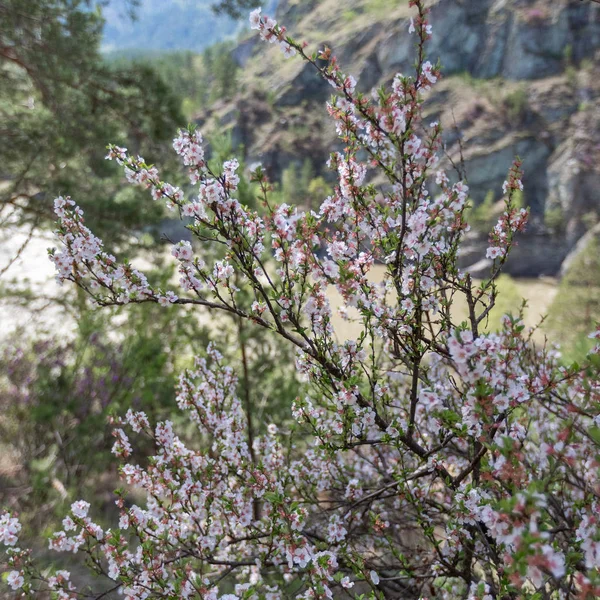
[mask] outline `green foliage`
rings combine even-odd
[[[260,0],[220,0],[217,2],[213,3],[213,10],[218,14],[226,14],[233,18],[240,18],[246,15],[248,11],[261,5]]]
[[[284,201],[291,204],[299,204],[305,200],[306,188],[299,180],[299,171],[297,166],[295,163],[291,163],[282,173],[281,186],[281,191]],[[309,182],[303,182],[307,185]]]
[[[511,121],[519,122],[523,120],[529,107],[527,90],[524,87],[520,86],[519,87],[505,95],[503,99],[503,104]]]
[[[230,364],[236,365],[236,371],[239,375],[239,396],[244,403],[253,434],[265,432],[268,424],[274,422],[285,423],[290,421],[289,407],[299,392],[299,383],[295,375],[294,354],[289,345],[279,338],[274,337],[262,327],[249,325],[242,318],[234,317],[220,317],[217,325],[219,333],[217,344],[219,349],[226,357]],[[224,161],[232,158],[233,150],[230,134],[212,137],[209,141],[211,156],[209,163],[214,172],[219,172]],[[265,210],[257,200],[257,186],[242,175],[238,187],[237,196],[240,202],[251,209],[261,212]],[[255,299],[245,280],[236,279],[236,286],[241,289],[236,295],[236,305],[249,312],[252,303]],[[302,171],[308,178],[309,174],[308,167],[303,167]],[[244,165],[240,164],[239,172],[243,175]],[[223,258],[218,253],[214,258]]]
[[[332,193],[331,186],[327,183],[323,177],[319,176],[311,180],[308,188],[309,210],[320,205],[324,199]]]
[[[497,289],[497,295],[494,307],[490,312],[487,328],[489,330],[496,330],[500,328],[500,321],[503,316],[507,314],[517,315],[521,307],[523,300],[522,295],[513,279],[509,275],[501,274],[496,281]]]
[[[302,185],[306,187],[307,192],[311,184],[310,183],[314,177],[314,168],[311,161],[307,157],[303,163],[300,172],[300,181]]]
[[[292,163],[283,171],[280,190],[280,200],[289,204],[301,205],[310,208],[318,202],[323,200],[330,192],[330,187],[322,177],[314,178],[314,168],[310,159],[306,158],[300,166],[296,163]]]
[[[183,121],[178,104],[169,87],[148,65],[106,65],[98,52],[103,22],[97,3],[78,0],[31,0],[24,12],[21,0],[10,0],[0,5],[0,129],[9,142],[0,147],[1,175],[5,182],[0,191],[0,210],[5,218],[11,210],[21,219],[37,224],[53,218],[51,199],[57,195],[72,195],[82,199],[88,220],[105,238],[122,243],[126,241],[125,232],[161,218],[158,208],[142,211],[133,203],[116,202],[116,195],[122,176],[117,166],[104,161],[105,146],[110,142],[126,146],[154,161],[162,157],[164,144]]]
[[[108,54],[107,60],[109,64],[125,67],[143,67],[155,71],[162,80],[169,81],[170,90],[179,103],[179,108],[188,120],[192,120],[198,112],[210,106],[219,100],[229,100],[234,96],[238,88],[238,66],[231,54],[233,43],[223,42],[207,48],[202,54],[186,51],[159,53],[138,53],[132,58],[121,53]]]
[[[494,210],[495,200],[495,195],[493,191],[489,190],[484,199],[480,204],[472,204],[466,215],[467,222],[477,231],[485,233],[489,233],[494,224],[497,219],[497,211]]]
[[[598,213],[592,209],[591,211],[584,213],[581,218],[582,223],[586,230],[590,230],[598,223],[599,217]]]
[[[549,310],[547,326],[549,333],[560,342],[562,352],[565,361],[581,360],[593,345],[592,340],[588,339],[589,332],[594,330],[596,324],[600,319],[600,240],[595,235],[586,248],[574,258],[567,272],[561,280],[557,294]]]
[[[464,71],[456,74],[456,75],[464,84],[473,89],[484,92],[486,92],[489,96],[490,88],[497,89],[501,84],[500,77],[492,80],[479,78],[474,76],[468,71]]]
[[[253,433],[265,434],[270,423],[286,424],[292,426],[290,407],[294,399],[299,395],[301,386],[296,377],[294,362],[294,353],[290,346],[270,335],[268,331],[258,326],[250,326],[238,318],[235,322],[229,321],[221,329],[218,345],[229,358],[230,363],[237,365],[236,371],[239,375],[238,393],[246,407],[246,412],[252,424]],[[255,298],[248,293],[242,295],[242,299],[248,307]]]
[[[203,59],[205,71],[207,78],[206,84],[210,90],[209,97],[209,102],[213,102],[218,99],[228,99],[233,96],[237,88],[237,74],[238,66],[231,56],[230,52],[233,46],[231,44],[221,43],[207,48],[203,54]]]
[[[578,72],[575,66],[568,64],[565,69],[565,75],[567,79],[567,82],[570,88],[575,89],[578,87]]]
[[[201,56],[191,51],[176,51],[163,53],[143,52],[138,54],[115,52],[105,56],[106,62],[110,65],[126,68],[133,65],[143,65],[154,70],[161,79],[169,82],[169,86],[172,93],[182,104],[182,111],[187,118],[191,116],[190,109],[184,110],[184,103],[188,103],[189,107],[193,110],[200,105],[206,104],[208,97],[208,91],[204,79],[204,73]]]
[[[207,329],[199,326],[194,316],[178,314],[178,319],[160,307],[140,306],[127,311],[82,311],[74,339],[69,341],[51,336],[34,339],[14,337],[0,352],[0,438],[4,451],[16,461],[14,473],[1,487],[0,504],[9,504],[12,494],[24,486],[30,490],[23,507],[32,526],[45,527],[55,514],[60,514],[65,505],[91,489],[97,494],[105,485],[110,492],[116,477],[111,449],[112,438],[107,420],[110,415],[121,415],[130,407],[145,411],[153,422],[170,417],[175,412],[174,391],[179,370],[190,364],[190,354],[195,345],[207,343]]]
[[[495,225],[505,208],[504,202],[497,202],[493,191],[489,189],[482,203],[476,204],[472,200],[470,206],[466,212],[466,217],[467,221],[472,227],[476,231],[486,234],[488,234]],[[513,193],[512,203],[515,209],[520,209],[526,207],[526,200],[523,192],[516,189]]]
[[[398,3],[393,0],[367,0],[365,3],[366,10],[376,15],[380,15],[388,13],[391,10],[397,8]]]
[[[246,412],[252,423],[251,429],[255,432],[264,433],[268,424],[272,422],[284,423],[290,420],[289,407],[299,392],[299,383],[296,378],[294,362],[294,354],[289,345],[269,334],[268,330],[258,326],[249,326],[247,322],[237,317],[220,318],[218,325],[219,335],[217,346],[231,364],[237,365],[236,371],[239,375],[239,396],[247,406]],[[212,170],[219,172],[224,161],[230,159],[234,152],[230,135],[213,136],[209,141],[211,156],[209,163]],[[240,202],[252,209],[263,213],[264,209],[257,200],[257,186],[242,175],[238,185],[237,196]],[[236,296],[236,305],[249,312],[252,303],[255,299],[244,279],[237,279],[235,285],[241,289]],[[306,178],[310,178],[313,168],[303,164],[301,171]],[[243,175],[244,165],[240,164],[239,172]],[[213,258],[223,258],[219,253]],[[264,266],[269,269],[268,263]]]
[[[544,215],[544,223],[547,228],[552,232],[556,234],[561,234],[564,230],[566,224],[565,221],[565,217],[563,209],[559,206],[552,208],[546,208]]]

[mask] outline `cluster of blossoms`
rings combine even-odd
[[[270,17],[266,16],[261,16],[261,9],[259,8],[250,14],[250,22],[251,28],[259,31],[261,39],[269,42],[278,44],[286,58],[294,56],[296,52],[291,42],[286,39],[285,35],[286,29],[277,25],[276,21]]]
[[[93,294],[100,294],[105,290],[110,290],[118,302],[141,301],[148,299],[159,299],[151,288],[145,275],[128,264],[118,264],[116,258],[102,250],[103,244],[84,224],[83,211],[69,198],[58,197],[54,202],[55,212],[59,218],[61,227],[57,234],[64,247],[62,252],[50,251],[50,258],[56,267],[58,283],[72,279],[86,280],[86,290]]]
[[[70,198],[56,200],[62,250],[50,252],[61,281],[70,280],[88,292],[100,305],[145,302],[197,304],[245,319],[285,339],[297,349],[296,368],[310,388],[293,402],[292,412],[305,436],[298,445],[284,444],[276,425],[257,438],[250,434],[249,418],[237,393],[236,377],[213,346],[180,381],[176,400],[200,434],[201,449],[186,447],[168,420],[153,427],[145,414],[129,411],[115,432],[114,454],[123,460],[122,478],[147,494],[143,507],[118,499],[121,515],[118,528],[105,530],[88,517],[89,505],[79,501],[49,543],[54,550],[87,554],[96,572],[107,580],[106,589],[120,589],[127,598],[277,599],[291,597],[312,600],[341,597],[432,599],[593,598],[600,596],[600,527],[598,523],[600,404],[597,361],[565,368],[553,349],[535,346],[519,315],[504,317],[496,333],[484,329],[495,300],[494,282],[528,214],[514,208],[514,194],[522,188],[519,162],[514,164],[505,185],[506,210],[492,233],[488,257],[495,259],[488,279],[477,285],[457,267],[457,253],[465,230],[469,191],[464,181],[453,183],[440,166],[441,126],[422,122],[422,98],[441,75],[424,57],[424,45],[432,32],[422,0],[411,0],[418,14],[411,22],[419,54],[414,75],[397,74],[389,91],[363,96],[354,77],[344,74],[328,49],[310,56],[272,20],[255,11],[250,20],[265,40],[280,43],[288,55],[295,51],[333,85],[339,96],[326,105],[345,147],[328,161],[339,182],[314,214],[269,202],[270,185],[259,167],[252,176],[266,213],[251,210],[238,201],[239,163],[228,160],[219,174],[210,171],[199,132],[181,130],[173,146],[191,176],[189,193],[160,180],[157,169],[113,146],[108,157],[122,164],[128,181],[148,188],[152,197],[192,219],[190,229],[205,247],[214,241],[225,253],[209,267],[188,241],[175,243],[171,252],[179,264],[180,294],[154,289],[140,272],[115,260],[84,225],[82,213]],[[36,570],[27,553],[14,552],[11,581],[35,591],[60,590],[61,597],[76,597],[68,573],[49,578]],[[329,287],[339,292],[343,314],[355,316],[362,329],[356,337],[341,343],[333,326]],[[131,463],[132,446],[127,429],[152,437],[158,452],[143,466]],[[4,515],[0,539],[8,544],[18,532],[12,516]],[[451,306],[458,296],[466,299],[468,320],[458,323]],[[375,262],[384,265],[385,276],[375,278]],[[386,185],[373,185],[373,174],[384,176]],[[271,254],[276,267],[265,264]]]
[[[509,174],[509,178],[503,183],[503,192],[507,198],[505,211],[494,228],[490,235],[490,246],[487,250],[486,257],[494,260],[498,259],[505,260],[512,245],[514,233],[523,230],[527,222],[528,214],[528,210],[524,208],[516,208],[514,205],[514,199],[515,193],[523,191],[523,184],[521,180],[522,175],[520,169],[521,163],[518,159],[513,165]]]
[[[16,517],[15,517],[4,511],[0,516],[0,544],[8,548],[9,566],[17,566],[22,551],[15,545],[18,543],[18,537],[21,531],[21,525]],[[22,570],[12,570],[8,572],[6,580],[7,584],[14,590],[20,589],[25,583]]]

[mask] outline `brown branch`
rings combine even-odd
[[[37,227],[38,226],[39,218],[34,221],[31,227],[26,238],[13,256],[4,267],[0,269],[0,278],[5,275],[5,274],[10,268],[18,259],[24,251],[30,242]]]

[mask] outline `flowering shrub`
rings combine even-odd
[[[161,180],[158,169],[114,146],[108,156],[123,166],[128,181],[148,188],[153,198],[194,219],[190,229],[204,245],[217,243],[227,248],[225,257],[208,265],[186,241],[174,245],[182,289],[154,288],[140,271],[115,259],[85,225],[82,211],[69,197],[55,200],[62,250],[50,251],[61,281],[73,281],[102,305],[152,302],[167,305],[193,304],[230,313],[284,339],[297,350],[296,370],[310,383],[310,392],[296,399],[291,409],[305,436],[291,441],[272,424],[266,434],[248,439],[248,414],[236,393],[236,376],[213,345],[178,382],[177,403],[198,430],[201,449],[186,447],[168,420],[153,426],[143,412],[128,411],[115,431],[114,453],[121,459],[124,482],[145,492],[144,505],[131,504],[121,492],[117,501],[122,513],[117,527],[105,530],[92,520],[89,503],[79,500],[49,542],[55,551],[87,554],[89,566],[108,582],[97,594],[119,589],[127,598],[277,599],[282,598],[594,598],[600,594],[600,552],[598,446],[600,439],[598,347],[586,366],[561,367],[556,351],[534,347],[519,315],[505,317],[496,333],[481,332],[495,300],[495,282],[528,212],[514,206],[514,196],[522,187],[519,161],[514,164],[504,187],[506,210],[491,234],[488,255],[494,262],[489,278],[479,285],[457,267],[457,255],[467,223],[468,188],[464,182],[453,183],[439,167],[440,125],[421,122],[423,95],[440,77],[438,69],[425,59],[425,44],[432,30],[422,0],[411,1],[417,12],[408,32],[416,36],[417,58],[414,76],[396,75],[390,90],[380,89],[370,98],[357,91],[354,77],[344,74],[328,49],[310,56],[279,24],[255,11],[250,21],[262,38],[311,63],[338,93],[327,108],[346,147],[328,161],[340,178],[333,194],[324,200],[318,213],[303,213],[291,206],[270,203],[270,187],[260,167],[252,171],[265,207],[264,217],[236,200],[238,162],[231,159],[216,173],[207,164],[199,131],[181,131],[173,146],[189,170],[192,195]],[[20,524],[7,513],[0,523],[0,538],[8,547],[11,586],[31,594],[50,590],[62,599],[83,593],[64,570],[49,577],[37,567],[29,550],[16,547]],[[326,288],[334,285],[343,298],[342,314],[361,323],[360,336],[341,342],[336,337]],[[132,454],[131,432],[154,439],[156,452],[143,467],[127,460]],[[467,322],[456,323],[451,309],[455,297],[465,296],[470,313]],[[248,311],[238,301],[240,278],[253,290],[254,302]],[[371,269],[377,260],[386,266],[384,279],[374,282]],[[264,256],[274,255],[278,268],[266,269]],[[386,185],[372,184],[374,173],[386,179]]]

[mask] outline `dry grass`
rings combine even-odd
[[[523,299],[527,299],[527,307],[524,314],[525,323],[527,327],[533,327],[539,324],[542,317],[547,313],[548,309],[558,290],[557,281],[551,278],[521,279],[501,278],[499,285],[499,292],[497,306],[491,314],[487,324],[487,330],[493,330],[498,328],[501,316],[509,312],[517,313]],[[328,288],[328,294],[334,314],[333,323],[336,333],[340,340],[355,338],[359,336],[362,331],[361,322],[354,320],[346,320],[337,315],[337,308],[343,305],[341,296],[335,288]],[[466,302],[464,297],[457,296],[454,308],[454,313],[457,323],[466,320],[468,315]],[[371,281],[381,281],[385,269],[384,265],[376,265],[371,271]],[[544,332],[541,328],[533,338],[537,341],[543,341]]]

